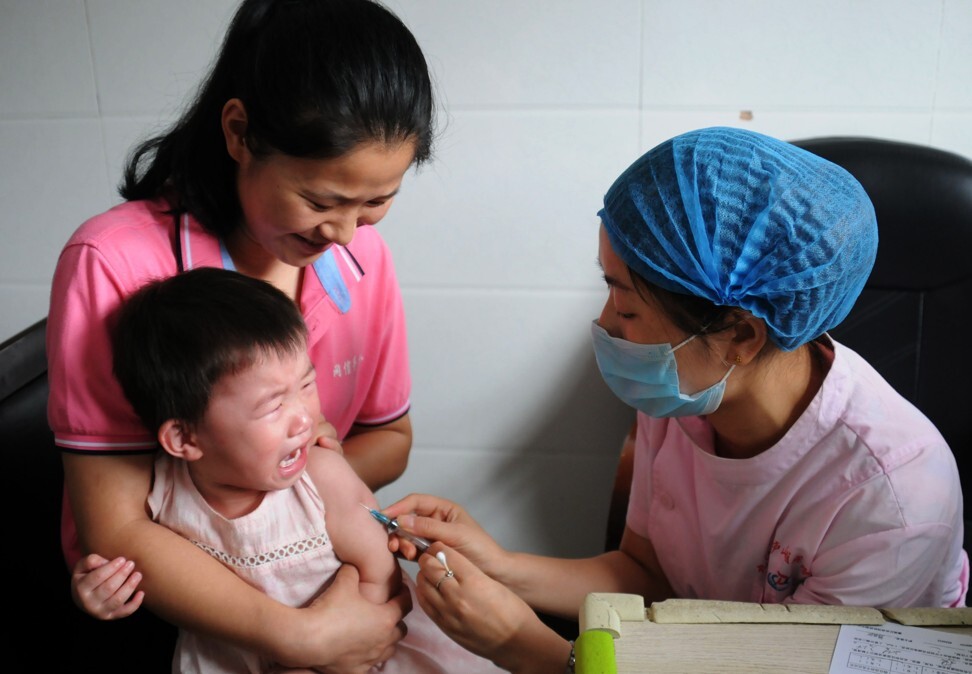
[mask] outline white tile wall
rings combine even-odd
[[[85,10],[83,0],[0,0],[0,118],[23,116],[42,118],[56,116],[93,116],[97,114],[96,92],[91,61],[91,46],[85,19]]]
[[[415,449],[405,477],[379,494],[384,503],[415,488],[461,499],[504,544],[540,552],[587,555],[600,547],[616,450],[631,415],[607,393],[592,367],[587,329],[603,298],[595,261],[595,214],[609,182],[645,148],[686,129],[716,124],[741,125],[784,138],[847,134],[876,136],[931,144],[972,157],[972,9],[969,0],[680,0],[564,0],[555,4],[494,0],[388,0],[412,28],[427,54],[442,100],[443,129],[434,163],[408,178],[393,211],[381,226],[395,253],[408,311],[414,379]],[[237,0],[0,0],[0,261],[0,340],[45,315],[49,280],[59,248],[80,221],[112,204],[125,155],[134,140],[172,119],[214,55]]]
[[[93,60],[101,111],[104,116],[157,115],[177,111],[205,73],[218,48],[224,30],[237,3],[233,0],[163,0],[87,0]]]
[[[942,108],[964,108],[966,113],[972,105],[972,30],[972,3],[965,0],[946,0],[940,46],[937,85],[935,93],[936,106]]]
[[[400,279],[406,285],[448,287],[563,288],[600,282],[591,272],[596,252],[597,208],[604,189],[637,153],[638,117],[634,111],[543,111],[455,112],[450,116],[438,146],[434,163],[421,169],[399,197],[393,213],[380,226],[396,254],[422,260],[422,264],[398,264]]]
[[[929,108],[932,104],[936,58],[941,38],[942,0],[863,0],[851,3],[841,0],[819,0],[815,2],[775,2],[771,0],[745,0],[729,3],[712,0],[689,0],[685,2],[646,2],[644,37],[644,101],[647,106],[691,108],[728,105],[758,109],[762,106],[857,108]]]
[[[61,247],[80,222],[106,208],[109,204],[103,143],[97,118],[78,118],[21,120],[0,118],[0,225],[4,243],[0,248],[0,328],[4,339],[45,315],[49,282]],[[41,306],[35,307],[27,301],[41,300]]]
[[[962,154],[968,157],[972,157],[972,115],[967,111],[960,112],[944,112],[936,114],[929,144],[945,150]]]
[[[641,1],[637,0],[614,0],[605,4],[586,0],[560,0],[555,4],[514,0],[493,0],[489,2],[442,0],[399,0],[390,4],[412,29],[437,72],[440,86],[449,105],[460,108],[586,107],[632,107],[637,104],[639,66]]]
[[[421,442],[432,447],[489,449],[512,454],[551,452],[570,455],[598,453],[601,436],[597,425],[621,423],[631,417],[623,406],[614,399],[598,375],[590,347],[590,321],[599,314],[604,300],[599,292],[492,291],[488,290],[448,291],[406,290],[405,300],[409,323],[410,351],[413,370],[413,422]],[[590,277],[598,276],[593,262],[587,266]]]
[[[813,112],[775,107],[767,109],[717,109],[701,111],[669,111],[647,110],[642,114],[643,130],[641,149],[646,151],[663,140],[692,129],[710,126],[726,126],[744,128],[788,140],[825,136],[869,136],[915,143],[928,143],[933,117],[931,111],[913,112],[890,112],[877,116],[872,113],[844,110],[821,110]],[[750,114],[751,119],[741,119],[745,112]]]

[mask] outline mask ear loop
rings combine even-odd
[[[721,359],[723,365],[727,366],[729,368],[723,377],[715,384],[717,385],[721,384],[727,381],[727,380],[735,368],[742,363],[742,357],[738,354],[734,357],[734,361],[732,364],[728,363],[725,359]]]
[[[715,384],[717,385],[721,384],[727,381],[727,380],[733,371],[737,366],[734,362],[733,364],[729,365],[729,368],[723,377]]]
[[[673,353],[687,344],[698,337],[702,333],[692,335],[675,346],[669,349],[668,353]]]
[[[700,336],[709,334],[708,329],[711,324],[711,321],[701,327],[700,331],[690,336],[675,346],[670,348],[669,353],[673,353],[688,343]],[[741,359],[737,355],[737,363],[741,362]],[[729,365],[723,358],[723,363],[727,366]]]

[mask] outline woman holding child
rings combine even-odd
[[[193,103],[170,131],[141,145],[130,160],[121,191],[127,201],[83,224],[63,249],[54,278],[48,328],[51,393],[49,415],[57,443],[63,450],[66,490],[63,543],[70,565],[91,550],[116,559],[86,558],[79,569],[90,581],[75,584],[84,602],[106,602],[106,613],[122,617],[138,607],[140,593],[128,604],[116,602],[132,584],[139,585],[150,608],[168,621],[205,632],[285,664],[324,666],[330,671],[362,671],[389,658],[402,634],[410,599],[402,591],[380,606],[360,596],[353,567],[342,567],[330,588],[305,609],[284,606],[246,584],[204,552],[151,520],[145,510],[157,440],[133,413],[112,373],[109,336],[120,302],[147,282],[201,266],[225,267],[271,283],[298,304],[308,327],[308,348],[317,372],[324,420],[318,420],[322,445],[336,433],[348,461],[372,490],[399,477],[410,451],[409,376],[402,305],[389,252],[374,227],[390,208],[406,170],[430,157],[434,101],[425,58],[408,29],[386,9],[366,0],[245,0],[235,15],[216,62]],[[134,567],[138,569],[122,588],[111,584]]]

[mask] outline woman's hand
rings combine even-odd
[[[515,594],[480,571],[471,561],[454,549],[435,543],[427,554],[420,557],[417,584],[419,603],[433,621],[450,637],[465,648],[512,672],[530,672],[536,674],[547,672],[563,673],[570,649],[569,644],[542,623],[531,608]],[[452,575],[448,575],[446,569],[435,555],[440,552],[444,554]]]
[[[319,415],[316,424],[316,444],[323,448],[338,452],[343,455],[343,448],[337,437],[337,433],[335,427],[325,419],[323,415]]]
[[[384,514],[397,519],[400,527],[409,532],[430,540],[439,541],[460,552],[481,570],[495,579],[508,560],[508,553],[491,538],[474,519],[458,505],[445,499],[425,494],[412,494],[383,510]],[[389,549],[413,561],[418,553],[412,544],[396,536],[390,536]]]
[[[142,574],[135,570],[134,562],[118,557],[110,561],[96,554],[91,554],[77,561],[72,573],[71,582],[72,598],[78,607],[99,620],[113,620],[129,616],[140,607],[144,598],[144,592],[136,589],[142,579]]]
[[[306,608],[301,611],[308,618],[300,627],[310,631],[307,638],[313,638],[313,633],[326,634],[333,645],[329,650],[341,654],[327,665],[315,668],[328,674],[363,674],[372,667],[391,659],[397,644],[405,634],[404,616],[412,609],[409,591],[403,587],[398,594],[385,604],[377,605],[364,598],[359,592],[359,575],[354,566],[345,563],[338,571],[332,584]]]

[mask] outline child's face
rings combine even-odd
[[[196,443],[203,456],[190,464],[193,479],[202,494],[212,505],[246,492],[284,489],[295,483],[305,468],[309,447],[315,440],[316,421],[320,411],[314,369],[306,352],[302,350],[298,355],[262,355],[250,368],[223,377],[214,386],[210,402],[202,421],[195,428]]]

